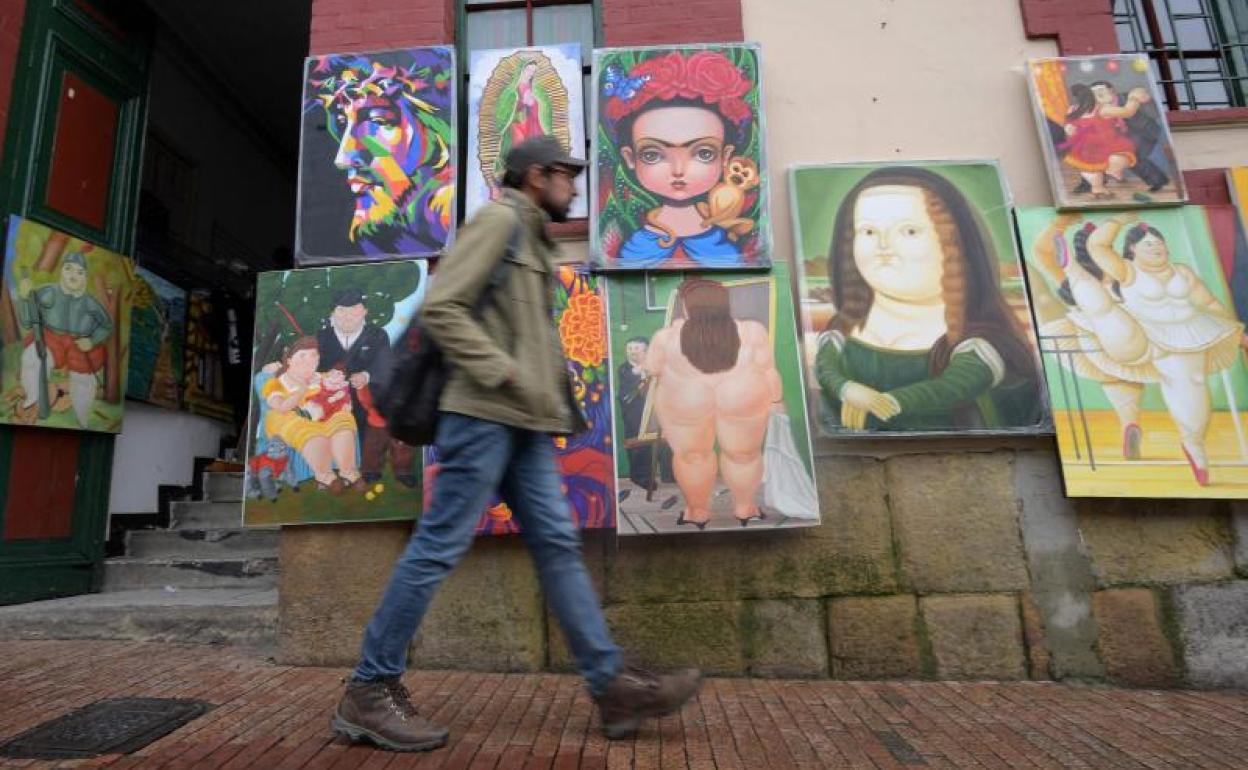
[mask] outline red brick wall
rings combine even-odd
[[[601,6],[604,43],[608,46],[621,46],[697,42],[730,42],[744,40],[741,0],[602,0]]]
[[[313,0],[312,9],[310,52],[315,55],[328,53],[454,43],[455,17],[455,0]]]
[[[1185,170],[1183,174],[1189,197],[1189,201],[1194,204],[1207,205],[1228,205],[1233,203],[1227,176],[1227,169],[1222,168],[1208,169]]]
[[[25,0],[0,0],[0,147],[2,149],[5,129],[8,121],[9,108],[15,74],[20,35],[25,9]]]
[[[1029,38],[1056,38],[1060,54],[1067,56],[1120,52],[1113,22],[1111,0],[1020,0],[1022,14],[1026,33]]]

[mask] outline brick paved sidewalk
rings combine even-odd
[[[608,743],[592,725],[590,703],[578,680],[571,676],[417,671],[406,679],[422,712],[452,726],[450,746],[427,755],[399,755],[334,741],[326,725],[345,670],[278,666],[233,649],[112,642],[0,642],[0,743],[38,723],[106,696],[196,697],[217,705],[213,711],[133,755],[54,763],[0,759],[0,767],[219,768],[386,768],[675,767],[714,768],[815,767],[891,768],[922,765],[934,767],[1241,768],[1248,766],[1248,692],[1147,691],[1032,683],[871,683],[714,679],[682,713],[648,725],[634,740]]]

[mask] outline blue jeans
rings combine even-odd
[[[546,599],[562,627],[579,670],[594,695],[601,694],[620,667],[621,654],[611,638],[599,602],[582,559],[580,537],[561,489],[561,479],[550,435],[452,413],[441,414],[436,441],[440,464],[434,499],[397,563],[383,598],[365,632],[360,662],[352,677],[358,682],[399,676],[405,671],[408,648],[439,586],[471,546],[478,521],[492,493],[497,489],[520,525],[521,535],[533,558]]]

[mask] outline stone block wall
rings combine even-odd
[[[1216,502],[1065,499],[1053,451],[1025,446],[984,452],[819,457],[818,468],[823,524],[797,531],[616,538],[612,533],[586,532],[585,554],[618,641],[642,664],[663,667],[696,665],[714,674],[782,677],[1094,680],[1142,686],[1248,686],[1248,506]],[[511,671],[571,670],[571,660],[538,588],[531,564],[518,537],[483,539],[445,586],[413,648],[412,665]],[[367,617],[408,531],[392,526],[300,528],[282,533],[282,658],[293,663],[351,664]]]

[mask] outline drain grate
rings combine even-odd
[[[124,698],[102,700],[39,725],[0,746],[0,756],[19,758],[42,759],[82,758],[109,754],[134,752],[181,727],[211,709],[213,705],[199,701],[182,699]]]

